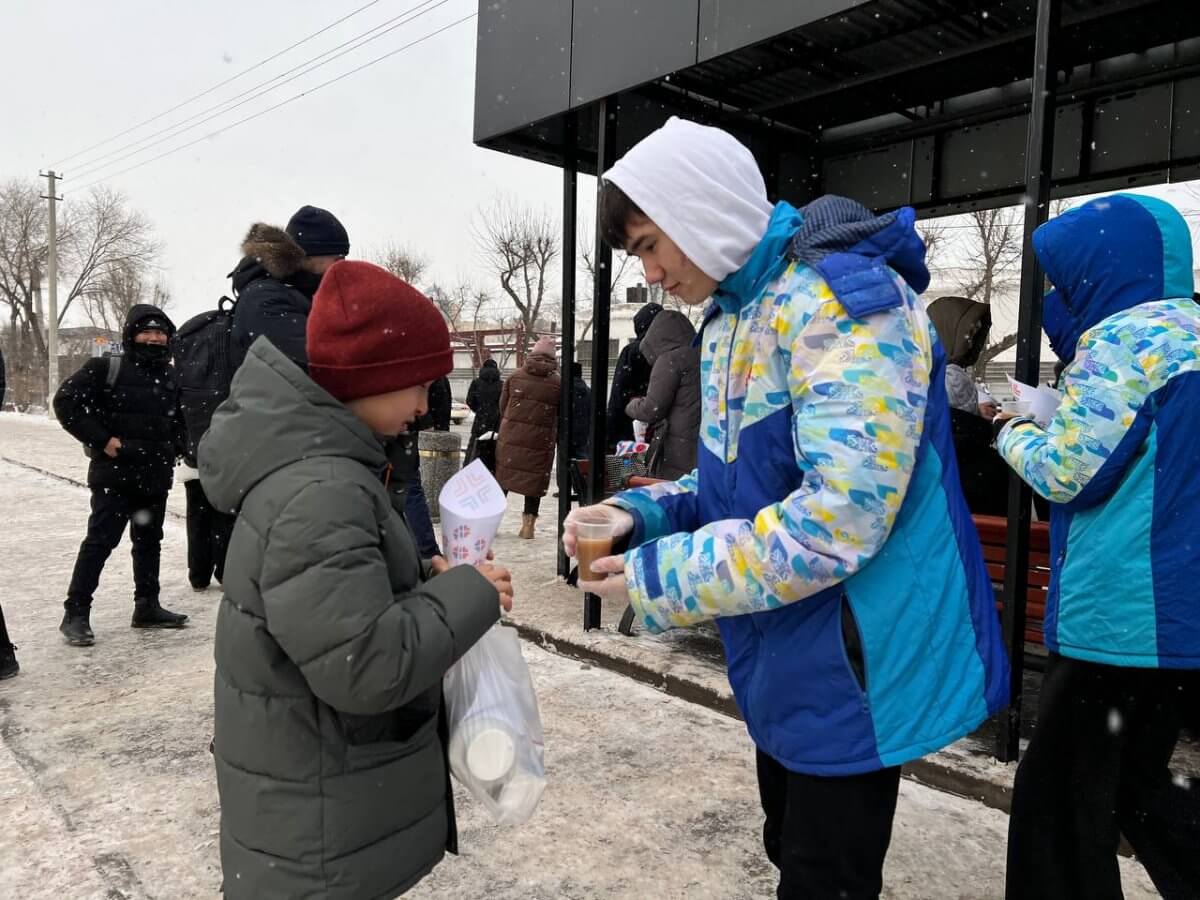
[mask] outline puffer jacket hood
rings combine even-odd
[[[539,353],[532,353],[526,361],[523,367],[525,371],[532,375],[539,377],[545,377],[550,375],[557,371],[557,361],[554,357],[547,354]]]
[[[653,321],[640,343],[640,351],[652,366],[659,357],[672,350],[689,347],[695,339],[696,333],[694,326],[683,313],[675,310],[663,310]]]
[[[1185,220],[1171,204],[1156,198],[1126,194],[1117,194],[1088,202],[1040,226],[1033,235],[1033,246],[1043,269],[1054,287],[1043,301],[1043,325],[1055,354],[1066,363],[1073,359],[1082,334],[1114,314],[1154,300],[1191,297],[1194,290],[1191,237]]]
[[[209,430],[201,441],[198,454],[201,477],[207,497],[215,507],[226,513],[235,513],[247,493],[268,475],[297,461],[314,456],[337,456],[351,458],[374,470],[383,471],[388,461],[380,439],[353,413],[316,384],[267,339],[257,339],[233,380],[230,396],[215,412]]]
[[[490,359],[484,362],[479,372],[479,376],[484,382],[493,383],[499,382],[501,377],[497,363]]]
[[[967,369],[976,363],[986,344],[991,324],[991,313],[987,304],[961,297],[941,297],[931,303],[927,309],[928,315],[933,323],[947,355],[947,362]]]
[[[649,327],[658,314],[664,309],[659,303],[647,303],[634,315],[633,324],[636,338],[639,340],[644,337]]]
[[[172,337],[176,330],[175,326],[168,316],[159,308],[150,304],[136,304],[130,308],[126,317],[122,332],[122,345],[126,353],[130,353],[134,347],[135,327],[144,320],[152,317],[163,321],[168,338]]]

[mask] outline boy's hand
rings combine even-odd
[[[586,592],[598,595],[602,598],[616,601],[623,605],[629,603],[629,594],[624,569],[624,556],[615,555],[601,558],[591,563],[591,569],[595,572],[610,573],[603,581],[579,581],[578,588]]]
[[[506,568],[489,563],[480,563],[475,566],[476,570],[493,584],[499,595],[502,608],[506,611],[512,611],[513,593],[511,574]]]
[[[435,555],[430,560],[430,570],[432,575],[438,575],[448,571],[451,567],[447,560],[442,555]]]
[[[109,439],[103,450],[104,453],[111,458],[116,458],[117,455],[122,446],[120,439],[114,436]]]
[[[564,523],[563,547],[567,555],[577,559],[577,523],[581,521],[587,522],[608,521],[612,523],[614,543],[632,532],[634,523],[632,515],[618,507],[603,503],[574,509],[568,515]]]

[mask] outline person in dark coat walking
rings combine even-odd
[[[654,319],[664,308],[658,303],[648,303],[639,310],[633,321],[636,338],[624,347],[619,354],[611,388],[607,416],[607,447],[611,453],[619,441],[634,440],[632,420],[626,413],[627,406],[633,398],[645,395],[650,379],[651,367],[640,351],[640,342]]]
[[[66,430],[83,443],[91,461],[88,474],[92,510],[86,536],[80,548],[68,590],[61,630],[69,644],[85,647],[94,643],[89,614],[102,569],[129,523],[135,588],[132,628],[179,628],[188,618],[160,607],[159,598],[160,547],[167,495],[172,483],[174,462],[184,443],[177,388],[170,366],[169,339],[175,327],[159,308],[139,303],[130,309],[123,330],[123,356],[118,360],[114,381],[109,358],[93,358],[61,385],[53,399],[55,415]]]
[[[20,668],[15,656],[16,647],[10,640],[3,612],[2,606],[0,606],[0,680],[5,680],[18,674]]]
[[[500,408],[501,421],[497,451],[497,480],[506,493],[512,491],[525,496],[520,538],[532,540],[541,499],[548,489],[556,442],[560,383],[553,339],[545,336],[537,342],[523,367],[505,382],[501,393]]]
[[[471,424],[471,439],[467,446],[467,462],[477,459],[481,460],[489,472],[496,474],[496,434],[500,429],[500,368],[494,359],[487,359],[479,369],[479,375],[475,377],[467,391],[467,407],[476,415]]]
[[[237,301],[234,312],[232,341],[234,361],[239,366],[253,341],[263,334],[299,366],[306,367],[305,327],[313,296],[326,270],[336,261],[348,255],[350,247],[347,230],[331,212],[311,206],[304,206],[293,215],[285,229],[261,223],[252,225],[241,247],[243,258],[230,276]]]
[[[653,368],[645,396],[633,398],[625,409],[632,419],[645,422],[653,428],[649,460],[650,474],[675,481],[696,469],[700,421],[700,348],[692,346],[696,332],[690,320],[677,310],[665,310],[655,318],[641,341],[641,353]]]
[[[572,366],[572,416],[570,434],[570,455],[572,459],[589,459],[591,449],[590,434],[592,415],[592,391],[584,380],[581,363],[575,362]]]
[[[428,394],[429,409],[427,416],[431,430],[443,432],[448,432],[451,426],[453,397],[449,379],[444,377],[432,382]]]
[[[501,606],[512,606],[509,572],[488,563],[430,570],[424,565],[386,481],[395,477],[384,445],[425,410],[428,384],[452,367],[447,328],[434,305],[413,288],[367,262],[340,262],[327,272],[308,323],[308,375],[266,339],[255,342],[199,448],[202,486],[218,507],[238,515],[215,632],[214,755],[220,803],[220,855],[227,900],[264,897],[389,898],[406,892],[458,846],[453,801],[446,759],[448,739],[441,682],[448,669],[497,621]],[[406,338],[385,337],[387,327],[410,332]]]
[[[4,397],[6,392],[6,376],[4,358],[2,350],[0,348],[0,410],[4,409],[3,408]]]

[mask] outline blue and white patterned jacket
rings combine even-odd
[[[1069,364],[1063,374],[1064,398],[1046,430],[1026,421],[1006,427],[997,443],[1003,456],[1038,493],[1054,502],[1051,518],[1052,572],[1045,622],[1045,645],[1062,655],[1111,665],[1157,668],[1200,668],[1200,468],[1200,308],[1193,302],[1192,245],[1185,221],[1170,204],[1153,198],[1120,194],[1094,200],[1039,227],[1033,239],[1039,260],[1055,288],[1044,301],[1045,327],[1056,353]]]
[[[945,356],[916,293],[929,282],[911,209],[878,218],[851,201],[826,197],[801,210],[779,203],[762,242],[744,267],[721,283],[702,332],[702,422],[698,469],[679,481],[621,493],[611,501],[635,515],[634,548],[625,557],[631,600],[641,622],[651,632],[717,618],[736,700],[758,747],[793,771],[826,775],[855,774],[901,764],[945,745],[969,732],[1007,703],[1007,668],[990,581],[958,481],[944,385]]]

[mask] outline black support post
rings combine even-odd
[[[1047,219],[1053,166],[1056,76],[1055,47],[1061,15],[1061,0],[1038,0],[1034,63],[1025,165],[1024,241],[1021,272],[1015,376],[1018,381],[1037,386],[1040,376],[1042,274],[1032,244],[1033,231]],[[1024,642],[1028,581],[1029,541],[1032,496],[1030,488],[1014,473],[1010,476],[1003,621],[1002,626],[1011,668],[1010,705],[1001,719],[995,755],[1003,762],[1018,759],[1023,692]]]
[[[558,430],[557,469],[558,504],[557,528],[558,542],[557,565],[558,574],[565,578],[569,573],[571,563],[562,546],[563,523],[571,508],[572,491],[570,441],[573,416],[573,388],[571,374],[575,356],[576,233],[577,205],[577,122],[574,113],[568,113],[565,122],[563,169],[561,337],[561,381]]]
[[[593,413],[591,427],[591,456],[589,478],[589,502],[598,502],[604,498],[606,483],[605,461],[607,446],[608,348],[610,329],[611,278],[612,252],[601,238],[597,219],[595,234],[595,265],[593,307],[592,378]],[[600,185],[599,176],[615,162],[616,142],[617,102],[614,96],[598,102],[597,165],[597,192]],[[588,594],[584,600],[584,630],[600,628],[601,606],[599,597]]]

